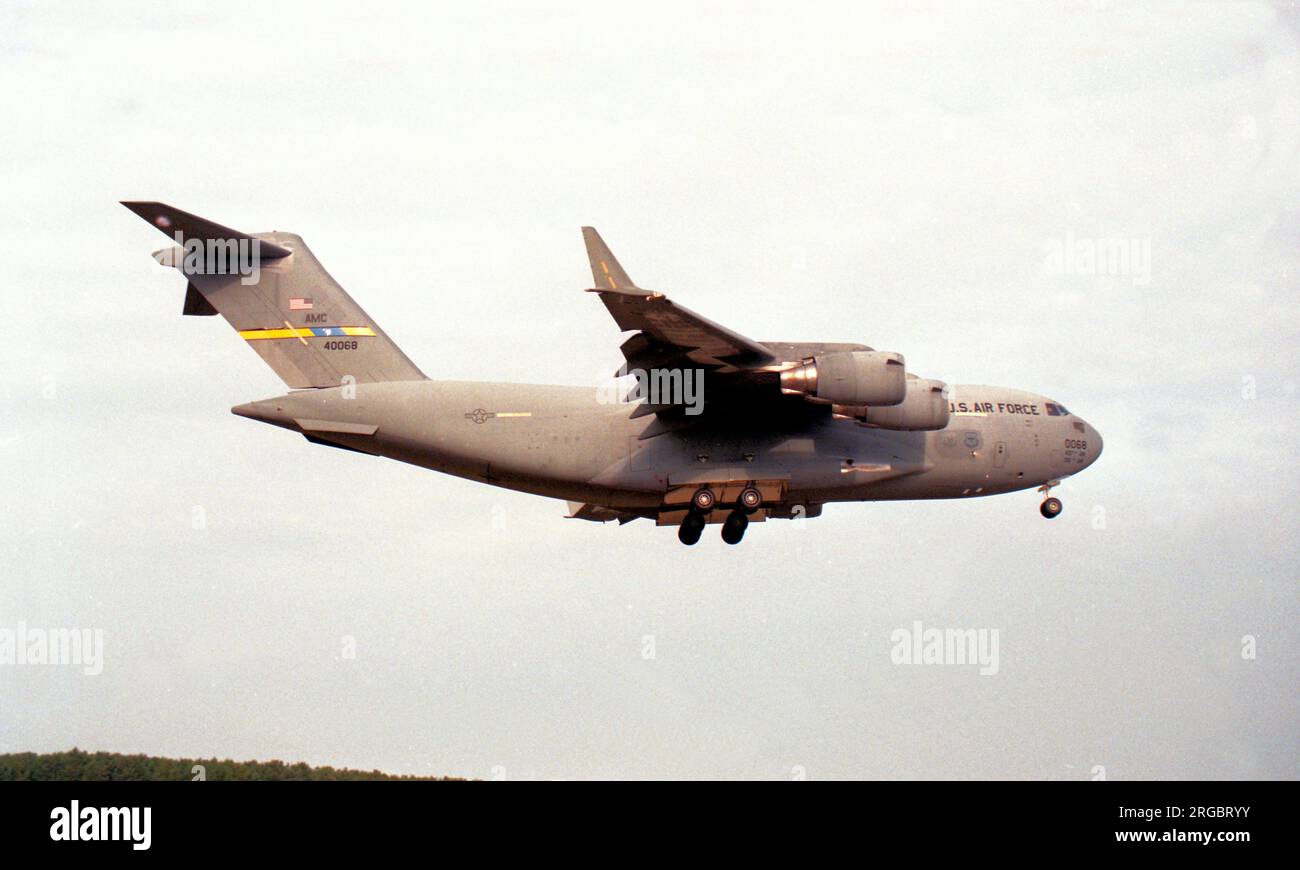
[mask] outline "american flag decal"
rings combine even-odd
[[[305,310],[309,310],[313,309],[313,300],[309,297],[291,297],[289,300],[289,311]]]

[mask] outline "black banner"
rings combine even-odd
[[[624,838],[626,851],[639,855],[697,835],[741,852],[846,846],[865,855],[902,846],[934,854],[1076,854],[1229,860],[1272,853],[1286,847],[1295,793],[1293,783],[858,783],[846,788],[821,789],[815,784],[713,792],[711,783],[660,791],[656,785],[609,793],[606,785],[541,784],[510,787],[460,783],[250,783],[0,783],[4,812],[0,829],[8,848],[54,856],[63,853],[90,860],[103,856],[340,855],[461,843],[488,851],[528,842],[535,852],[554,846],[582,851],[597,841]]]

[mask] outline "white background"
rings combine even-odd
[[[415,773],[493,777],[1017,777],[1210,778],[1297,776],[1297,273],[1300,101],[1297,10],[1260,4],[794,4],[346,4],[6,4],[0,7],[0,254],[5,320],[0,387],[0,624],[103,628],[105,673],[86,678],[80,668],[0,667],[0,751],[81,749],[301,761]],[[708,533],[695,549],[643,521],[621,528],[562,519],[565,505],[331,449],[227,413],[229,407],[284,388],[219,318],[180,318],[183,281],[148,259],[166,240],[116,202],[156,198],[246,231],[292,230],[431,377],[592,385],[620,363],[618,330],[594,297],[578,226],[595,224],[636,281],[758,340],[858,341],[903,353],[919,375],[1032,389],[1065,402],[1106,436],[1102,460],[1060,489],[1064,515],[1046,523],[1031,492],[970,501],[833,505],[815,522],[758,524],[735,549]],[[1001,672],[891,664],[889,632],[913,624],[1000,630]],[[1066,239],[1150,239],[1151,281],[1054,272],[1045,253]],[[1258,659],[1242,660],[1242,636],[1257,638]]]

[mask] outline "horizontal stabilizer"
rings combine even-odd
[[[360,435],[370,436],[377,432],[378,426],[374,424],[294,418],[294,423],[305,432],[315,432]]]
[[[163,203],[150,201],[123,201],[121,204],[158,229],[178,244],[183,245],[191,239],[206,242],[257,241],[260,257],[266,259],[276,259],[288,256],[292,253],[289,249],[221,225]]]

